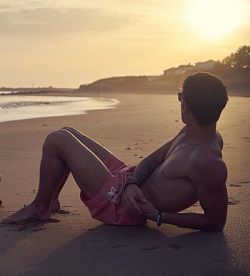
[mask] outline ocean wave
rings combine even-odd
[[[3,96],[6,95],[17,94],[13,91],[1,91],[0,89],[0,96],[3,95]]]
[[[9,121],[37,118],[50,117],[71,115],[86,114],[89,110],[93,110],[106,109],[114,108],[117,103],[120,103],[115,99],[107,99],[92,97],[81,97],[51,96],[36,96],[6,95],[0,97],[0,122]]]
[[[3,109],[8,109],[25,107],[34,106],[54,105],[58,105],[68,103],[65,101],[56,101],[58,102],[52,101],[54,102],[46,101],[17,101],[19,102],[14,102],[0,103],[0,108]]]

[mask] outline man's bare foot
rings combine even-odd
[[[43,211],[34,203],[29,204],[31,205],[26,206],[18,211],[14,214],[10,216],[3,220],[3,223],[10,224],[21,224],[31,222],[37,222],[49,220],[49,211]]]
[[[50,211],[53,213],[59,212],[61,209],[60,203],[58,199],[53,199],[50,206]]]
[[[65,214],[69,214],[71,212],[61,209],[60,203],[58,199],[53,199],[51,203],[50,208],[51,213]]]

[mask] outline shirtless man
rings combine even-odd
[[[227,171],[226,166],[222,159],[223,140],[216,130],[216,123],[228,100],[226,88],[218,78],[207,73],[197,73],[186,78],[183,84],[183,92],[178,94],[178,98],[181,103],[181,112],[182,120],[186,126],[181,130],[177,136],[144,159],[136,166],[128,166],[118,159],[106,149],[91,139],[74,129],[67,127],[49,134],[44,143],[40,171],[40,177],[38,193],[32,203],[3,221],[7,223],[22,223],[35,220],[47,220],[52,210],[60,207],[58,196],[70,172],[81,190],[81,198],[88,208],[93,217],[105,223],[117,225],[134,225],[145,222],[146,218],[155,221],[159,224],[165,223],[188,228],[210,231],[222,231],[225,224],[227,212],[227,191],[226,187]],[[191,206],[199,200],[204,213],[178,213]]]

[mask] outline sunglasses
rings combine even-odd
[[[178,96],[178,101],[181,102],[182,102],[183,98],[183,94],[184,93],[180,92],[176,95]],[[229,99],[227,96],[227,101],[229,101]]]
[[[181,92],[179,93],[178,94],[178,98],[179,102],[182,102],[183,98],[183,93]]]

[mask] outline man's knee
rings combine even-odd
[[[43,148],[54,148],[58,146],[61,142],[61,141],[63,138],[62,134],[63,136],[62,130],[56,130],[58,131],[54,131],[48,134],[43,144]]]
[[[71,132],[71,133],[77,131],[75,128],[66,126],[67,127],[63,127],[62,130],[65,130]]]

